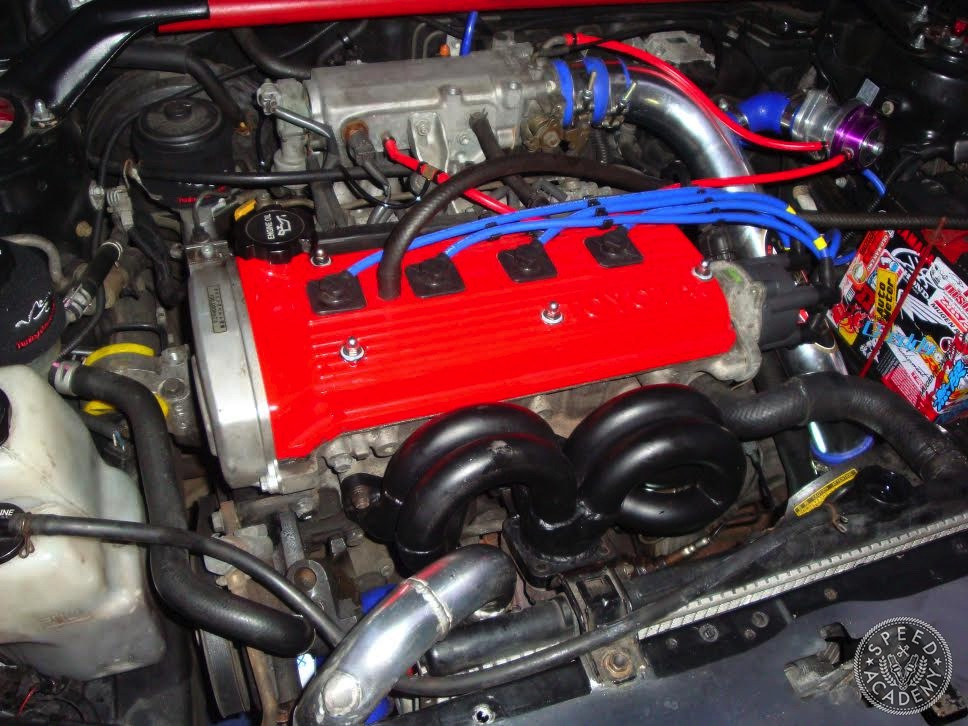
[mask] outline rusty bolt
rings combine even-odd
[[[316,573],[309,567],[304,566],[297,569],[294,574],[294,582],[302,589],[308,591],[315,587],[317,580]]]
[[[626,651],[621,649],[613,649],[606,652],[601,661],[602,666],[611,679],[616,680],[623,680],[631,677],[634,671],[634,667],[631,659]]]

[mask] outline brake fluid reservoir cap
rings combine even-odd
[[[0,564],[4,563],[18,556],[24,544],[24,538],[18,534],[16,535],[7,535],[4,530],[0,535]],[[23,510],[16,505],[4,502],[0,502],[0,520],[5,520],[17,514],[22,514]]]
[[[236,255],[245,259],[260,259],[272,264],[286,264],[303,251],[303,245],[310,245],[317,240],[312,217],[301,210],[272,205],[251,213],[238,221],[235,226],[235,249]]]

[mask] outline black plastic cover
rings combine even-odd
[[[286,264],[303,251],[304,245],[310,245],[317,241],[313,219],[304,210],[285,208],[272,204],[244,217],[236,224],[234,232],[235,251],[236,255],[245,259],[259,259],[274,264]]]

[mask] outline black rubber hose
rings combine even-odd
[[[607,164],[611,162],[611,158],[604,132],[601,128],[593,128],[590,133],[589,138],[589,144],[594,154],[595,159],[602,164]]]
[[[499,159],[505,155],[484,112],[471,114],[469,121],[470,128],[477,138],[482,151],[487,159]],[[534,190],[520,175],[512,174],[503,178],[504,183],[518,196],[524,206],[529,207],[533,205],[535,199]]]
[[[128,46],[114,61],[115,65],[126,68],[143,69],[188,74],[199,84],[214,103],[219,107],[226,119],[236,126],[243,120],[242,111],[228,91],[208,65],[187,46],[139,41]]]
[[[120,258],[122,249],[120,244],[115,241],[109,241],[98,246],[91,260],[85,267],[76,287],[82,290],[85,294],[86,299],[92,299],[101,288],[110,271]]]
[[[453,451],[431,468],[421,479],[406,500],[400,512],[396,536],[397,552],[406,566],[415,571],[429,564],[457,545],[453,539],[448,540],[448,527],[456,514],[462,513],[473,498],[498,487],[513,486],[527,491],[527,511],[520,512],[523,537],[540,552],[550,551],[551,544],[560,538],[560,529],[572,519],[575,512],[577,485],[571,465],[554,442],[542,437],[519,433],[492,435],[472,442]]]
[[[322,66],[333,56],[341,50],[350,48],[354,42],[363,32],[368,27],[368,20],[360,20],[351,26],[337,38],[330,42],[316,57],[316,66]]]
[[[304,652],[312,643],[312,632],[305,621],[262,604],[238,597],[201,578],[192,570],[187,554],[180,549],[158,548],[150,554],[150,568],[153,582],[162,600],[187,620],[206,630],[266,652],[282,656],[294,656]],[[59,390],[89,400],[100,400],[111,404],[127,416],[135,445],[144,491],[149,521],[154,524],[181,530],[187,529],[187,520],[165,420],[153,394],[139,382],[98,368],[77,365],[68,370],[62,365],[55,375]],[[337,640],[338,628],[334,626],[332,634]]]
[[[926,419],[902,397],[877,382],[837,373],[824,372],[797,376],[780,385],[748,398],[738,398],[719,403],[725,425],[743,439],[756,440],[770,437],[781,431],[806,426],[808,422],[848,421],[861,425],[885,439],[925,482],[966,476],[968,460],[948,433]]]
[[[521,651],[522,643],[546,643],[550,641],[559,641],[575,633],[576,623],[571,607],[563,596],[558,596],[550,600],[538,601],[531,607],[511,611],[485,620],[463,625],[450,632],[445,639],[437,643],[426,653],[425,657],[430,673],[438,676],[456,673]]]
[[[968,229],[968,217],[948,217],[924,215],[892,214],[869,214],[826,212],[804,212],[797,213],[805,221],[814,226],[821,228],[836,228],[844,230],[916,229],[934,229],[943,223],[946,229]]]
[[[311,68],[306,65],[286,60],[274,54],[262,44],[252,28],[237,28],[232,30],[232,35],[244,53],[258,69],[273,79],[288,78],[295,78],[301,80],[309,80],[311,76]]]
[[[379,502],[355,514],[359,525],[372,537],[384,542],[394,542],[400,509],[416,484],[433,465],[455,450],[486,436],[498,434],[525,433],[554,441],[554,433],[548,424],[532,411],[512,404],[484,404],[464,408],[438,416],[424,424],[408,437],[389,461],[382,482],[382,492]]]
[[[369,180],[369,174],[361,167],[352,167],[341,169],[321,169],[297,172],[249,173],[231,172],[221,173],[172,171],[144,166],[139,168],[139,173],[142,178],[195,184],[219,186],[223,185],[241,188],[261,188],[293,185],[343,181],[347,175],[353,180]],[[390,167],[379,167],[385,176],[403,178],[413,173],[405,167],[394,165]]]
[[[166,551],[170,548],[184,549],[197,555],[210,557],[235,567],[269,590],[285,604],[309,621],[324,640],[340,641],[342,633],[316,603],[294,584],[266,563],[238,547],[224,541],[181,529],[124,521],[92,518],[18,513],[9,518],[0,517],[0,531],[15,535],[29,532],[30,536],[69,536],[100,539],[112,542],[142,544],[162,548],[152,552]]]
[[[466,191],[513,174],[554,174],[579,178],[629,191],[645,191],[659,188],[667,184],[630,168],[615,165],[605,166],[590,160],[562,155],[517,153],[481,163],[458,173],[429,193],[422,202],[412,207],[398,224],[387,241],[377,272],[379,296],[386,301],[400,296],[402,276],[402,260],[411,243],[430,220]]]
[[[586,416],[573,431],[564,445],[564,452],[573,463],[579,483],[583,482],[595,461],[616,441],[659,420],[677,416],[699,417],[720,422],[720,412],[708,397],[688,386],[672,384],[663,384],[644,387],[627,392],[611,399]]]
[[[718,567],[690,581],[680,588],[659,598],[612,623],[503,664],[465,674],[440,677],[426,676],[400,679],[394,689],[397,693],[410,696],[431,697],[455,696],[491,688],[565,664],[585,654],[613,643],[650,625],[743,572],[791,539],[802,535],[830,514],[820,509],[791,521],[784,520],[772,530],[733,553],[721,559]]]

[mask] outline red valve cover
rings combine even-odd
[[[374,267],[361,273],[360,279],[367,303],[365,309],[319,316],[310,307],[306,283],[345,269],[363,254],[338,255],[328,268],[315,268],[304,254],[285,266],[254,260],[237,260],[268,399],[277,458],[301,458],[338,435],[435,415],[469,404],[507,400],[633,374],[725,353],[735,341],[726,299],[715,280],[702,281],[693,272],[702,257],[678,228],[670,226],[638,226],[629,234],[644,261],[621,268],[601,268],[583,243],[586,237],[601,235],[601,230],[569,230],[545,247],[558,272],[555,278],[523,283],[512,282],[498,260],[496,252],[531,241],[524,235],[512,235],[470,248],[454,258],[466,288],[463,292],[432,298],[417,298],[404,280],[402,297],[389,303],[378,298]],[[366,353],[356,364],[347,363],[339,353],[348,337],[356,337]],[[546,325],[541,314],[551,300],[559,303],[563,321]],[[405,261],[408,265],[438,254],[443,244],[408,253]]]

